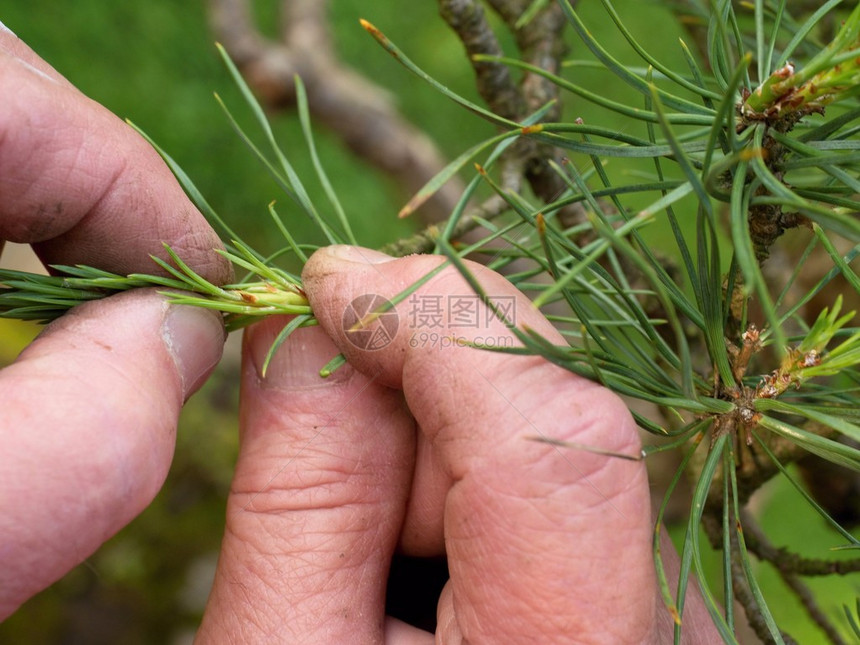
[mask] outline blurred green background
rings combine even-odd
[[[101,2],[97,0],[12,0],[3,4],[0,19],[86,94],[143,129],[181,164],[217,211],[259,251],[273,251],[282,245],[265,207],[274,199],[294,236],[302,242],[322,242],[314,227],[290,204],[234,134],[211,94],[217,90],[246,126],[251,122],[215,51],[203,1]],[[223,528],[223,508],[237,446],[236,427],[238,357],[235,337],[217,374],[189,404],[182,417],[174,466],[163,490],[150,508],[81,566],[27,604],[0,627],[0,643],[189,643],[204,606]],[[434,1],[404,3],[397,0],[333,0],[329,11],[341,59],[390,89],[404,114],[427,132],[450,159],[492,132],[491,127],[443,98],[396,64],[357,24],[360,16],[372,21],[435,78],[469,98],[475,98],[472,76],[461,47],[438,16]],[[343,149],[337,140],[318,130],[317,141],[323,162],[344,204],[360,242],[376,247],[411,232],[416,224],[397,220],[396,213],[410,195]],[[816,518],[797,511],[803,506],[790,488],[776,483],[757,495],[768,527],[776,527],[775,543],[801,544],[812,554],[833,543]],[[677,39],[680,33],[660,3],[628,0],[615,2],[633,32],[661,59],[677,64],[683,61]],[[271,115],[276,135],[307,184],[314,202],[323,203],[294,114]],[[639,64],[595,3],[583,2],[581,7],[595,34],[624,61]],[[36,332],[36,327],[0,321],[0,364],[8,363]],[[774,608],[785,627],[803,642],[815,642],[818,634],[788,597]],[[577,72],[583,84],[597,85],[605,96],[642,103],[631,91],[599,71]],[[571,117],[628,128],[613,115],[572,100],[566,110]],[[274,34],[278,2],[271,0],[254,4],[266,32]],[[834,603],[851,602],[857,585],[827,583]],[[585,56],[571,38],[573,56]],[[775,575],[767,587],[779,591]]]

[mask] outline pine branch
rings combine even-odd
[[[476,75],[476,85],[479,93],[492,111],[499,115],[514,121],[520,120],[528,111],[524,97],[514,82],[508,66],[498,63],[476,61],[475,55],[504,56],[503,51],[499,42],[486,19],[482,5],[474,0],[439,0],[440,14],[462,42]]]
[[[809,587],[800,580],[799,575],[827,575],[833,573],[846,573],[860,570],[860,558],[843,562],[847,567],[837,567],[838,561],[813,561],[774,547],[752,515],[747,511],[741,511],[746,545],[762,560],[767,561],[774,565],[785,583],[796,595],[814,623],[818,625],[834,645],[844,645],[845,642],[838,630],[819,605]]]
[[[520,86],[515,85],[506,65],[496,62],[488,61],[488,57],[503,56],[503,51],[496,36],[488,24],[481,5],[473,0],[439,0],[440,13],[462,42],[475,72],[478,91],[490,109],[495,113],[513,121],[521,121],[528,115],[547,105],[552,106],[543,119],[550,121],[558,119],[562,110],[559,98],[559,87],[539,74],[525,73]],[[552,73],[558,72],[565,47],[562,36],[566,22],[558,7],[553,3],[538,12],[525,22],[521,20],[530,2],[519,0],[498,0],[489,3],[501,17],[514,35],[523,61]],[[522,174],[537,196],[548,202],[557,198],[565,188],[565,183],[551,167],[551,163],[562,164],[562,155],[551,146],[523,138],[509,153],[509,157],[518,159]],[[584,211],[578,203],[564,207],[560,215],[569,225],[584,221]]]
[[[763,613],[752,591],[739,555],[736,535],[733,531],[731,541],[731,563],[730,574],[734,598],[743,609],[749,626],[762,643],[774,644],[775,640],[763,618]],[[723,544],[723,535],[719,517],[705,515],[702,525],[713,547],[719,549],[725,548]],[[781,630],[781,637],[786,645],[798,645],[797,641]],[[732,598],[725,601],[731,602]]]
[[[77,305],[127,290],[141,288],[157,288],[176,304],[191,305],[220,311],[224,316],[228,330],[238,329],[262,317],[281,314],[292,315],[308,315],[312,313],[297,277],[275,268],[264,265],[249,251],[241,246],[239,254],[223,253],[239,268],[252,271],[261,279],[217,287],[189,268],[170,248],[165,246],[172,263],[153,257],[154,262],[165,271],[166,276],[143,274],[119,275],[89,267],[53,266],[56,275],[42,275],[0,268],[0,317],[47,323],[61,316]]]
[[[743,518],[745,538],[749,549],[761,560],[769,562],[782,574],[803,576],[808,577],[833,575],[846,575],[860,571],[860,558],[835,560],[808,558],[792,552],[787,548],[774,546],[761,528],[748,511],[743,511]]]
[[[838,278],[857,303],[860,278],[852,265],[860,246],[837,252],[833,235],[858,243],[860,105],[855,96],[860,8],[824,52],[802,44],[824,16],[818,11],[804,24],[762,2],[752,3],[754,33],[746,35],[733,3],[720,2],[705,47],[711,75],[685,50],[687,71],[672,70],[644,49],[608,0],[599,1],[641,63],[623,62],[594,36],[570,0],[486,0],[514,36],[520,57],[506,60],[479,4],[471,0],[439,0],[442,11],[468,51],[488,110],[427,75],[380,30],[364,20],[361,25],[402,65],[445,97],[499,129],[426,177],[405,211],[425,202],[476,161],[477,172],[456,199],[443,199],[452,215],[446,223],[385,247],[394,256],[427,250],[444,254],[485,302],[490,302],[462,257],[478,254],[555,321],[568,342],[555,344],[531,330],[510,326],[521,345],[494,351],[536,355],[657,410],[652,419],[638,408],[634,415],[641,428],[671,440],[665,450],[694,442],[672,482],[690,476],[692,496],[677,588],[679,613],[689,576],[698,571],[710,615],[726,641],[732,642],[732,593],[741,602],[754,629],[766,641],[785,639],[768,608],[747,551],[774,563],[819,624],[836,634],[798,576],[860,571],[858,560],[836,563],[807,559],[773,547],[754,522],[738,510],[763,483],[777,474],[784,476],[839,535],[856,547],[858,539],[834,522],[785,466],[808,453],[860,473],[860,329],[848,326],[839,294],[813,319],[800,314]],[[245,0],[213,0],[225,39],[265,104],[295,98],[313,166],[332,207],[318,209],[273,133],[261,105],[231,60],[224,59],[267,143],[262,151],[227,110],[229,120],[270,175],[331,243],[355,242],[349,222],[316,156],[309,113],[325,119],[353,112],[393,129],[372,144],[414,142],[386,101],[367,97],[378,89],[342,66],[333,56],[323,20],[325,4],[302,1],[283,4],[282,48],[259,36]],[[228,257],[250,277],[222,288],[205,281],[169,250],[169,262],[155,260],[167,276],[120,276],[85,267],[58,267],[63,276],[35,277],[10,271],[0,273],[0,315],[46,320],[79,303],[125,289],[152,286],[169,291],[172,301],[220,310],[231,329],[275,312],[295,315],[291,327],[315,323],[298,278],[273,266],[282,251],[304,262],[311,247],[298,243],[271,206],[271,213],[287,245],[268,257],[236,242]],[[637,92],[639,102],[621,103],[560,73],[565,21],[572,27],[604,73]],[[820,247],[827,264],[817,275],[800,277],[812,267],[790,267],[786,280],[777,285],[761,267],[785,228],[811,230],[807,254]],[[714,544],[724,547],[724,615],[702,567],[700,522]],[[597,104],[607,115],[606,123],[562,122],[559,99],[568,95]],[[783,68],[756,88],[753,81],[784,55],[812,51],[809,68]],[[217,215],[178,166],[160,150],[197,206],[215,223]],[[770,34],[795,29],[797,34],[782,52]],[[479,186],[493,195],[476,208],[469,206]],[[819,116],[824,104],[843,104],[840,114]],[[507,66],[519,67],[524,81],[516,86]],[[608,173],[606,160],[623,164],[624,173]],[[701,10],[714,3],[691,0],[685,4]],[[299,70],[308,83],[290,78]],[[662,579],[664,598],[673,595]]]

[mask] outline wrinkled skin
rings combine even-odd
[[[162,485],[172,457],[177,416],[185,399],[202,383],[221,356],[224,332],[217,314],[167,306],[163,298],[147,290],[81,306],[46,329],[0,377],[0,456],[0,618],[12,613],[27,597],[48,586],[85,558],[147,506]],[[230,278],[230,267],[211,250],[221,247],[218,238],[183,193],[157,154],[123,122],[80,93],[11,33],[0,28],[0,240],[31,243],[45,263],[88,264],[118,272],[153,271],[150,253],[162,253],[162,241],[169,243],[209,279],[221,282]]]
[[[348,339],[342,313],[353,298],[369,292],[391,297],[442,261],[435,257],[389,258],[361,248],[335,247],[315,253],[303,271],[306,289],[321,326],[297,331],[276,356],[265,379],[260,374],[262,359],[285,320],[272,318],[249,329],[245,336],[240,413],[240,453],[227,506],[226,529],[215,583],[197,641],[248,643],[669,643],[671,625],[658,597],[653,571],[648,485],[643,464],[532,441],[528,437],[545,436],[636,455],[640,444],[631,416],[614,394],[539,359],[486,353],[469,347],[411,346],[408,303],[400,304],[400,333],[382,350],[360,350]],[[0,455],[0,616],[7,616],[94,551],[152,501],[170,467],[179,410],[220,359],[224,335],[219,317],[211,312],[169,305],[153,292],[139,291],[83,305],[51,325],[0,376]],[[9,32],[0,28],[0,172],[0,239],[31,243],[45,262],[84,263],[119,272],[154,270],[148,256],[167,242],[200,273],[217,283],[230,279],[230,270],[213,250],[221,244],[154,152],[123,123],[82,95]],[[447,556],[451,577],[438,602],[438,633],[430,634],[384,616],[384,593],[391,557],[395,550],[422,556]],[[517,321],[560,343],[554,328],[503,278],[482,267],[472,267],[490,295],[515,297]],[[689,597],[684,621],[689,642],[716,642],[698,599]],[[471,293],[450,268],[425,285],[419,294],[443,298]],[[510,332],[496,320],[479,329],[449,329],[459,336],[510,337]],[[350,364],[323,382],[315,372],[340,350]]]

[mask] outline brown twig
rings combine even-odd
[[[382,247],[381,251],[396,257],[401,257],[416,253],[428,253],[432,251],[441,232],[438,224],[431,224],[423,230],[412,236],[395,241]],[[471,232],[480,227],[480,222],[475,218],[492,219],[509,210],[509,205],[499,195],[493,195],[477,207],[468,212],[456,225],[451,238],[458,239],[465,237]]]
[[[559,72],[561,59],[567,49],[562,38],[563,31],[567,24],[562,11],[557,3],[551,3],[529,21],[521,25],[518,24],[521,17],[531,4],[531,0],[489,0],[489,3],[504,21],[514,35],[523,61],[554,73]],[[527,111],[534,111],[550,101],[558,98],[558,87],[546,78],[537,74],[525,73],[521,85]],[[559,105],[547,117],[551,120],[557,118],[561,111]]]
[[[774,565],[783,581],[795,594],[810,617],[835,645],[844,645],[844,641],[835,626],[818,605],[812,593],[799,577],[799,575],[827,575],[833,573],[847,573],[857,571],[860,563],[857,559],[842,561],[811,560],[789,552],[783,548],[776,548],[769,540],[764,532],[749,512],[742,510],[741,515],[746,545],[759,559],[767,561]],[[837,565],[848,565],[843,568]]]
[[[263,37],[253,22],[248,0],[210,0],[210,17],[214,31],[264,105],[270,109],[282,109],[293,104],[295,99],[294,76],[298,74],[306,86],[310,110],[316,122],[328,127],[358,156],[384,172],[411,193],[416,192],[445,166],[445,160],[429,136],[410,123],[398,112],[384,89],[341,62],[335,54],[326,20],[327,3],[323,0],[284,0],[281,5],[281,42],[274,42]],[[428,201],[420,213],[425,222],[436,222],[448,216],[462,193],[461,183],[453,179]]]
[[[753,519],[747,511],[741,511],[746,545],[759,559],[770,562],[775,568],[781,572],[805,576],[846,575],[860,571],[860,558],[838,560],[807,558],[791,552],[783,547],[775,547],[768,539],[764,532]]]
[[[743,609],[749,626],[760,640],[764,643],[770,644],[775,642],[760,607],[750,586],[741,559],[736,531],[731,531],[731,540],[730,574],[734,598]],[[721,521],[721,513],[715,514],[706,513],[703,517],[703,527],[712,545],[717,549],[724,548]],[[797,641],[780,629],[783,641],[788,645],[797,645]]]
[[[738,556],[734,553],[731,559],[731,575],[735,598],[743,608],[749,625],[761,641],[768,644],[777,642],[770,634],[770,630],[765,621],[764,616],[750,588],[745,572]],[[783,642],[787,645],[798,645],[797,641],[781,629],[780,631]]]
[[[475,0],[439,0],[440,14],[462,42],[475,72],[478,92],[493,112],[510,120],[519,120],[526,114],[526,105],[521,92],[515,83],[507,66],[500,63],[474,60],[476,55],[503,56],[504,52],[488,22],[481,4]]]
[[[498,63],[474,60],[478,54],[497,56],[503,53],[497,38],[488,23],[480,4],[474,0],[438,0],[441,14],[463,44],[474,69],[479,93],[492,111],[511,120],[520,121],[533,112],[551,102],[555,103],[543,120],[558,120],[561,110],[557,86],[542,76],[525,72],[520,83],[516,85],[507,67]],[[560,8],[553,2],[525,25],[518,25],[519,19],[530,4],[530,0],[491,0],[487,2],[503,20],[515,38],[521,60],[554,73],[559,71],[561,58],[565,51],[562,35],[566,23]],[[507,152],[509,157],[515,156],[522,160],[522,173],[536,195],[545,202],[552,202],[566,189],[565,181],[550,167],[550,159],[563,166],[559,150],[529,139],[522,139]],[[584,209],[577,203],[559,210],[559,218],[567,227],[583,221]]]
[[[796,595],[812,620],[826,635],[833,645],[848,645],[836,628],[820,608],[817,603],[813,594],[807,585],[803,583],[799,577],[793,574],[780,572],[781,577],[785,583]]]
[[[845,641],[831,621],[818,605],[814,596],[799,576],[841,574],[853,573],[860,569],[860,562],[856,559],[840,561],[810,559],[791,553],[787,549],[775,547],[749,512],[743,508],[740,512],[740,523],[743,528],[744,542],[748,552],[756,556],[759,560],[771,563],[787,586],[793,591],[810,617],[835,645],[844,645]],[[750,588],[742,562],[737,535],[733,530],[731,534],[731,577],[735,599],[743,608],[751,628],[763,642],[773,642],[759,606]],[[723,549],[722,512],[720,508],[713,507],[708,509],[703,517],[703,526],[714,549]],[[783,633],[786,643],[795,642]]]
[[[515,37],[521,59],[525,62],[553,73],[559,73],[562,58],[567,50],[562,36],[567,23],[559,4],[553,2],[526,23],[518,26],[519,19],[531,4],[531,0],[489,0],[489,4],[503,19]],[[560,152],[546,145],[528,141],[532,148],[532,154],[524,156],[530,161],[525,170],[525,176],[535,194],[545,201],[550,202],[557,198],[566,187],[564,180],[550,167],[549,159],[563,166],[563,157]],[[561,114],[558,86],[542,76],[526,72],[522,77],[521,88],[526,110],[531,113],[553,100],[556,104],[545,117],[546,121],[558,120]],[[559,217],[567,226],[584,221],[584,209],[579,203],[560,210]]]

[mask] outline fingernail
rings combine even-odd
[[[395,258],[381,252],[361,247],[346,245],[334,245],[326,248],[326,253],[338,259],[355,263],[366,264],[380,264],[394,260]]]
[[[1,22],[0,23],[0,32],[5,32],[15,36],[14,32]]]
[[[226,335],[220,318],[216,313],[196,307],[183,305],[170,305],[163,321],[161,331],[165,345],[178,370],[182,383],[184,396],[186,400],[200,387],[220,360]]]
[[[318,327],[295,330],[289,338],[269,357],[273,343],[285,323],[284,319],[272,318],[246,329],[246,346],[258,376],[265,387],[287,389],[325,386],[342,379],[338,371],[326,378],[320,377],[319,370],[338,354],[338,350],[325,333]]]

